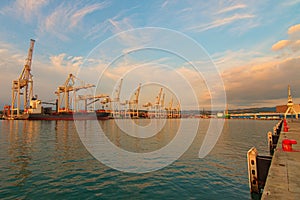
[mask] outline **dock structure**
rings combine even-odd
[[[261,199],[265,200],[274,199],[300,199],[300,120],[289,120],[287,127],[284,128],[279,137],[277,146],[274,153],[269,170],[267,178]]]

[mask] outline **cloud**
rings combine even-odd
[[[286,55],[286,56],[290,56],[298,52],[300,52],[300,24],[298,24],[291,26],[288,30],[288,39],[284,40],[281,40],[277,42],[272,46],[272,50],[275,51],[284,51]],[[296,55],[297,57],[297,54]]]
[[[94,40],[102,36],[104,35],[102,34],[109,33],[116,34],[123,31],[129,30],[134,28],[132,16],[133,15],[127,14],[132,12],[138,7],[132,7],[132,8],[124,10],[117,14],[117,15],[107,19],[100,23],[95,25],[91,28],[90,28],[85,37],[85,38],[89,38],[92,40]]]
[[[110,24],[112,28],[113,29],[111,29],[113,33],[118,33],[123,31],[126,30],[132,29],[133,27],[130,22],[130,19],[128,18],[122,18],[124,19],[117,21],[119,20],[109,19],[108,20],[108,21]]]
[[[279,41],[272,46],[272,50],[275,51],[281,50],[281,49],[285,48],[291,44],[291,41],[289,40],[282,40],[280,41]]]
[[[288,30],[288,34],[290,35],[293,34],[297,32],[300,32],[300,24],[296,24],[298,25],[291,26]]]
[[[235,14],[235,15],[225,18],[215,20],[212,22],[202,25],[189,28],[191,30],[193,30],[199,32],[207,31],[207,30],[224,26],[240,20],[248,19],[256,17],[254,16],[256,15],[248,14]]]
[[[83,20],[85,16],[98,10],[100,10],[109,6],[110,4],[106,2],[101,2],[103,3],[98,3],[87,5],[79,3],[73,3],[65,4],[67,3],[62,3],[49,15],[40,23],[39,28],[39,33],[41,34],[45,33],[49,33],[53,35],[61,40],[65,41],[69,40],[68,32],[69,33],[79,28],[79,23]]]
[[[211,56],[215,61],[216,65],[223,71],[222,75],[225,86],[229,104],[229,108],[239,108],[265,106],[269,107],[279,105],[286,104],[287,85],[291,85],[294,91],[300,91],[299,67],[300,59],[299,51],[300,45],[300,38],[296,37],[297,30],[297,25],[289,29],[289,38],[285,40],[280,40],[271,47],[273,51],[285,52],[284,56],[279,56],[267,55],[258,51],[241,50],[237,51],[228,51]],[[300,93],[295,92],[294,97],[295,100],[300,100]]]
[[[219,69],[223,71],[224,70],[231,68],[243,66],[248,65],[254,65],[257,63],[265,62],[270,60],[274,60],[274,56],[268,56],[265,54],[261,52],[252,50],[241,49],[237,51],[227,50],[224,52],[214,54],[211,56],[214,62]]]
[[[202,32],[207,31],[212,29],[223,28],[223,30],[230,31],[240,34],[241,32],[245,32],[251,29],[259,24],[259,20],[252,20],[260,17],[254,12],[257,12],[256,7],[249,5],[251,2],[243,3],[236,1],[210,1],[205,3],[201,1],[197,3],[187,3],[187,6],[182,8],[180,12],[176,12],[176,16],[172,16],[181,20],[181,24],[183,24],[183,29],[187,31],[198,32]],[[234,26],[231,24],[235,24]]]
[[[166,7],[169,3],[169,1],[167,0],[166,1],[165,0],[161,6],[161,8],[162,8]]]
[[[283,1],[282,4],[284,6],[289,6],[287,7],[291,6],[295,6],[295,5],[300,3],[300,0],[290,0],[288,1]]]
[[[27,22],[29,22],[34,19],[41,14],[41,9],[48,4],[49,1],[47,0],[38,0],[40,1],[32,0],[16,0],[12,5],[5,7],[0,11],[3,13],[14,17],[18,17],[21,20]]]
[[[76,11],[70,16],[70,22],[71,20],[70,27],[75,27],[86,15],[95,11],[98,10],[102,9],[108,6],[109,4],[107,2],[104,2],[95,4],[91,5],[88,5],[84,7],[83,8]]]
[[[244,4],[235,4],[237,5],[230,6],[220,10],[216,12],[216,14],[220,14],[229,12],[234,11],[240,9],[246,8],[248,6]]]
[[[296,58],[293,58],[282,60],[258,63],[254,65],[247,65],[229,69],[224,71],[222,75],[225,84],[228,100],[231,105],[235,107],[247,107],[260,105],[261,106],[268,106],[270,107],[286,103],[287,102],[282,100],[286,99],[286,89],[288,84],[290,84],[294,91],[300,91],[299,69],[298,64],[300,61],[300,57]],[[300,93],[295,94],[295,98],[300,98]]]

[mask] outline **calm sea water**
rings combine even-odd
[[[278,121],[232,120],[225,120],[223,132],[213,150],[204,158],[198,158],[198,153],[210,120],[200,120],[200,127],[193,143],[187,151],[177,160],[169,166],[153,172],[139,174],[122,172],[108,167],[102,164],[87,151],[78,136],[74,122],[68,121],[0,121],[0,199],[7,199],[146,199],[251,199],[249,192],[246,155],[247,151],[253,146],[257,147],[260,154],[268,154],[267,141],[267,134]],[[101,121],[89,121],[83,122],[87,132],[93,130],[89,128],[96,123],[100,124],[109,139],[118,146],[131,152],[148,152],[162,147],[170,142],[174,136],[173,133],[179,122],[175,119],[169,119],[161,132],[149,139],[140,140],[124,134],[117,129],[113,120]],[[196,119],[185,119],[180,123],[194,123]],[[142,119],[135,122],[147,126],[147,121]]]

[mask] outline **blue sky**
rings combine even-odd
[[[96,1],[22,0],[10,1],[2,0],[0,4],[0,72],[0,105],[9,104],[11,93],[11,82],[19,76],[25,61],[30,38],[36,39],[32,69],[34,77],[34,93],[46,101],[55,98],[54,92],[57,86],[62,84],[70,72],[76,74],[86,58],[91,57],[91,52],[99,51],[99,57],[96,65],[81,71],[81,77],[86,81],[97,80],[96,75],[99,76],[110,59],[102,55],[109,55],[111,51],[101,52],[101,43],[121,32],[148,27],[157,27],[176,31],[200,44],[216,66],[223,80],[226,91],[229,108],[268,106],[273,106],[286,103],[287,85],[291,85],[295,103],[300,103],[300,62],[300,0],[280,1],[273,1],[269,0],[261,1],[222,1],[218,0],[206,1],[128,1]],[[135,85],[130,83],[137,76],[148,83],[163,80],[171,85],[181,85],[174,88],[174,93],[179,93],[185,91],[184,85],[175,81],[176,73],[182,75],[190,81],[196,91],[196,97],[204,108],[209,102],[210,96],[203,80],[189,67],[181,60],[170,55],[148,52],[142,55],[138,52],[120,59],[117,66],[110,69],[112,73],[121,76],[131,71],[133,65],[144,65],[142,69],[134,71],[127,83],[128,91],[124,90],[122,98],[126,100],[126,93],[132,93],[129,88]],[[140,35],[130,36],[126,34],[115,38],[127,47],[144,46],[139,42]],[[156,94],[149,94],[144,97],[144,101],[154,101]],[[153,63],[157,64],[173,66],[172,70],[162,67],[154,67]],[[156,71],[156,79],[152,80],[148,75]],[[171,45],[184,46],[180,41],[174,41]],[[108,93],[108,89],[102,86],[103,92]],[[106,82],[114,86],[116,83]],[[97,54],[92,54],[93,60]]]

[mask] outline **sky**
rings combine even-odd
[[[160,87],[164,87],[166,102],[170,102],[172,98],[185,109],[189,109],[210,107],[212,98],[221,98],[223,89],[226,93],[226,103],[229,109],[283,105],[287,103],[287,86],[291,85],[294,103],[300,103],[300,1],[296,0],[278,1],[280,0],[248,1],[237,0],[187,1],[168,0],[164,1],[129,0],[119,1],[114,0],[100,1],[77,0],[71,1],[49,0],[1,0],[0,5],[0,107],[11,103],[11,80],[16,80],[20,75],[26,59],[30,39],[35,39],[35,44],[32,63],[32,72],[34,83],[34,94],[44,101],[53,101],[56,97],[54,93],[57,87],[63,84],[70,73],[75,74],[80,83],[96,84],[96,88],[91,92],[113,95],[122,77],[123,81],[121,95],[121,101],[132,99],[139,83],[142,83],[140,104],[154,103]]]

